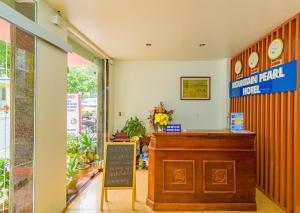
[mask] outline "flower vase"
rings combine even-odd
[[[164,128],[165,130],[164,126],[158,126],[158,132],[164,132]]]

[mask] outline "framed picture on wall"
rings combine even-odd
[[[183,100],[210,100],[211,96],[211,77],[181,77],[180,80],[181,89],[180,90],[180,99]]]

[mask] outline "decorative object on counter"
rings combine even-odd
[[[116,133],[112,135],[111,141],[116,142],[130,142],[130,139],[124,131],[119,132],[117,131]]]
[[[236,113],[231,113],[230,126],[231,131],[243,131],[244,129],[244,113],[242,112],[234,112]]]
[[[182,131],[181,124],[168,124],[166,127],[166,132],[181,132]]]
[[[163,102],[159,102],[161,103],[153,109],[148,117],[149,123],[150,121],[150,126],[156,131],[164,131],[166,126],[173,120],[173,118],[172,116],[174,112],[174,110],[167,110],[165,107]]]
[[[145,136],[146,130],[145,125],[144,127],[143,121],[140,120],[136,117],[131,117],[131,118],[127,120],[125,126],[124,125],[123,131],[126,132],[127,136],[130,138],[131,138],[135,136],[141,137],[139,136]]]
[[[211,78],[209,77],[182,77],[180,78],[181,86],[181,91],[180,96],[181,100],[210,100],[210,91],[211,85],[210,87],[211,82]]]

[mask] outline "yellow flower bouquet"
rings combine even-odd
[[[174,112],[174,110],[166,110],[164,106],[163,102],[160,102],[160,105],[154,108],[154,110],[152,110],[148,118],[151,126],[155,129],[154,130],[164,131],[165,128],[172,119],[172,115]]]

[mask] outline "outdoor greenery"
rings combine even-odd
[[[70,157],[76,156],[79,152],[80,144],[76,136],[72,135],[68,135],[67,138],[67,152]]]
[[[97,85],[97,77],[96,70],[94,65],[89,65],[87,66],[69,66],[68,69],[67,81],[68,89],[68,93],[78,93],[82,94],[83,93],[91,93],[96,91]]]
[[[146,130],[145,125],[144,127],[143,121],[140,120],[136,117],[131,117],[131,118],[127,120],[125,125],[123,129],[124,132],[126,132],[127,136],[131,138],[135,136],[145,136]]]
[[[79,140],[80,142],[79,149],[82,153],[86,155],[90,153],[95,153],[96,151],[96,142],[95,137],[94,137],[90,134],[86,132],[81,134],[80,135]]]
[[[8,199],[9,185],[10,180],[9,169],[9,161],[8,159],[0,158],[0,201],[2,201],[1,197],[2,198],[4,198],[4,200]]]
[[[76,156],[74,156],[70,158],[67,163],[67,175],[70,179],[71,178],[75,176],[78,175],[79,171],[78,170],[79,162]]]
[[[11,44],[4,41],[0,40],[0,77],[9,77],[10,76],[11,62]],[[6,76],[6,67],[8,70],[8,75]]]

